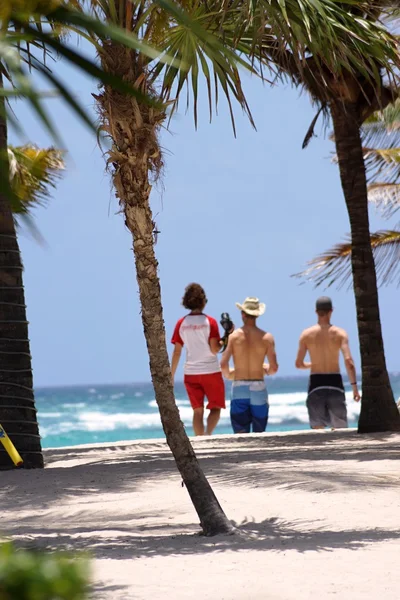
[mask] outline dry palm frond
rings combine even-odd
[[[363,149],[365,165],[368,175],[368,180],[373,182],[378,181],[382,183],[396,183],[400,177],[400,148],[397,147],[393,148],[372,148],[364,147]]]
[[[376,205],[376,207],[380,209],[383,217],[389,219],[400,209],[400,184],[396,183],[391,184],[385,183],[376,183],[373,183],[368,186],[368,198],[370,202]]]
[[[314,283],[316,287],[324,284],[327,288],[336,283],[339,289],[350,282],[351,276],[351,244],[349,235],[346,242],[336,245],[332,248],[318,256],[308,263],[308,268],[304,271],[293,276],[304,278]],[[383,230],[371,234],[371,244],[374,256],[378,282],[381,284],[388,284],[397,279],[400,286],[400,230]]]

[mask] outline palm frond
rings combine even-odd
[[[384,110],[375,112],[371,116],[363,125],[361,131],[364,146],[371,147],[380,147],[387,148],[400,147],[400,99],[396,99],[393,103],[389,104]]]
[[[347,283],[350,288],[352,271],[351,264],[351,245],[350,236],[347,236],[347,241],[337,245],[318,256],[308,263],[308,268],[304,271],[293,276],[305,279],[314,283],[316,287],[323,285],[329,287],[336,283],[339,289]],[[371,234],[371,244],[374,256],[378,283],[386,285],[396,281],[400,286],[400,230],[382,230]]]
[[[400,176],[400,148],[374,148],[364,147],[363,149],[365,165],[368,175],[368,180],[372,182],[379,181],[382,183],[396,183]]]
[[[368,188],[368,198],[371,203],[375,204],[377,208],[381,211],[383,217],[387,219],[391,218],[400,208],[400,184],[395,183],[393,184],[389,184],[376,182],[369,185]]]
[[[248,46],[242,41],[241,45],[242,57],[238,54],[232,30],[232,26],[228,20],[223,21],[213,9],[207,4],[194,3],[192,7],[187,8],[187,18],[198,27],[194,28],[178,22],[172,23],[158,34],[158,47],[166,54],[174,58],[176,63],[181,64],[180,69],[173,65],[156,64],[151,73],[152,82],[161,86],[161,98],[164,103],[173,100],[172,113],[177,109],[180,96],[184,88],[191,92],[195,125],[197,126],[197,109],[200,77],[205,80],[211,121],[212,115],[212,106],[218,107],[219,91],[225,96],[231,117],[232,126],[235,133],[235,122],[231,98],[235,100],[240,106],[254,126],[253,119],[242,88],[239,66],[252,73],[259,73],[249,57],[251,53],[250,42]]]
[[[62,152],[54,148],[40,149],[31,145],[27,145],[20,147],[9,147],[8,154],[11,189],[17,201],[12,203],[13,212],[16,216],[29,214],[34,207],[46,205],[65,165]]]
[[[342,93],[346,91],[346,73],[352,79],[362,77],[373,84],[379,96],[382,83],[381,75],[387,75],[390,81],[396,80],[396,71],[400,62],[397,39],[375,16],[376,7],[366,2],[361,6],[355,2],[341,3],[330,0],[248,0],[245,4],[248,16],[247,23],[252,19],[258,22],[265,39],[261,42],[263,51],[275,65],[280,73],[291,78],[295,84],[303,84],[318,101],[328,100],[332,97],[337,97],[340,87]],[[335,80],[332,85],[332,74]]]

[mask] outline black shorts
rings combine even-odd
[[[333,428],[348,428],[346,400],[344,392],[327,389],[321,389],[309,394],[307,401],[307,406],[310,423],[311,428],[331,426]]]
[[[342,379],[340,374],[311,374],[307,403],[306,402],[311,428],[324,427],[330,426],[333,428],[348,428],[346,401]]]

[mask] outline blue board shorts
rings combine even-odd
[[[233,381],[232,388],[231,403],[230,412],[231,422],[234,433],[242,433],[259,432],[264,432],[267,426],[269,409],[268,398],[268,394],[264,380],[257,380],[253,381],[243,380]]]

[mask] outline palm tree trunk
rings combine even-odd
[[[97,101],[104,128],[112,139],[113,144],[108,156],[108,165],[112,165],[114,187],[125,215],[125,222],[133,237],[133,247],[141,304],[142,320],[149,358],[152,381],[166,439],[199,518],[203,533],[208,536],[224,533],[231,533],[235,530],[224,513],[198,462],[176,406],[165,333],[160,285],[154,248],[154,225],[149,200],[151,189],[150,176],[155,179],[162,169],[162,157],[158,139],[160,128],[167,115],[161,110],[144,104],[129,96],[120,93],[106,85],[100,95],[93,95]],[[117,74],[125,80],[147,92],[153,91],[146,83],[146,74],[136,53],[111,42],[104,41],[100,53],[102,67],[109,72]]]
[[[6,190],[3,187],[0,191],[0,422],[11,439],[24,460],[24,467],[28,468],[43,467],[43,459],[34,401],[30,349],[22,273],[23,269],[11,206]],[[5,117],[5,101],[0,97],[0,151],[3,157],[7,157],[7,125]],[[12,462],[0,444],[0,469],[12,468]],[[4,84],[0,72],[0,90]],[[4,174],[8,179],[8,163]]]
[[[360,120],[355,104],[338,102],[331,105],[331,111],[334,127],[335,140],[342,186],[349,216],[351,229],[352,249],[351,257],[362,367],[362,403],[358,429],[360,433],[400,430],[400,415],[394,400],[386,365],[379,310],[378,295],[375,266],[371,247],[366,178],[359,124]]]
[[[149,355],[152,380],[166,438],[184,482],[199,517],[202,528],[205,535],[213,535],[221,533],[233,533],[233,528],[223,511],[199,464],[185,430],[176,406],[166,343],[160,285],[157,270],[158,264],[154,253],[153,224],[152,215],[148,199],[150,188],[146,177],[143,182],[142,195],[134,205],[127,205],[125,211],[127,225],[133,236],[133,245],[142,311],[142,321]]]

